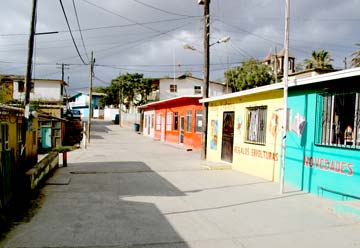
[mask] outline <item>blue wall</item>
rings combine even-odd
[[[329,190],[336,191],[351,195],[360,196],[360,150],[356,150],[347,148],[330,147],[315,145],[315,123],[319,123],[316,113],[316,93],[312,90],[300,90],[292,89],[289,93],[288,105],[292,112],[292,121],[297,112],[306,118],[306,125],[302,137],[300,137],[293,132],[289,132],[287,136],[286,158],[285,181],[290,184],[302,190],[339,200],[352,199],[329,191]]]

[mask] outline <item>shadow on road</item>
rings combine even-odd
[[[10,239],[0,243],[1,247],[126,247],[170,247],[189,248],[187,244],[172,226],[159,208],[151,202],[137,202],[136,200],[126,201],[123,197],[136,196],[161,196],[168,197],[185,195],[181,191],[142,162],[130,161],[121,162],[81,163],[72,163],[65,169],[57,172],[53,177],[72,177],[69,185],[46,185],[42,191],[44,196],[42,205],[37,213],[27,224],[15,229]],[[31,240],[26,234],[31,232]]]

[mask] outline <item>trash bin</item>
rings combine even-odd
[[[134,123],[134,130],[135,132],[139,132],[140,130],[140,124]]]

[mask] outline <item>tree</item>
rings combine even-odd
[[[256,87],[270,84],[274,83],[275,79],[271,69],[268,65],[262,64],[260,61],[253,58],[242,61],[242,65],[231,69],[225,72],[225,78],[227,85],[233,89],[233,91],[237,91],[249,89]]]
[[[312,51],[311,56],[311,58],[307,59],[304,60],[306,70],[307,69],[333,69],[333,67],[331,63],[333,60],[328,52],[323,49],[319,51]]]
[[[360,49],[356,51],[351,54],[352,59],[351,60],[351,65],[354,67],[360,67]],[[355,45],[359,47],[360,47],[360,43],[356,43]]]
[[[102,99],[104,105],[117,105],[121,103],[124,106],[129,109],[131,105],[138,106],[147,103],[147,96],[153,91],[157,88],[152,84],[152,80],[150,79],[143,78],[143,74],[135,73],[131,74],[127,73],[118,76],[112,80],[110,86],[100,89],[99,90],[107,95]]]

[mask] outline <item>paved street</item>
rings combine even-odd
[[[118,127],[107,122],[97,121],[93,123],[92,140],[87,149],[79,149],[68,154],[68,167],[60,168],[41,191],[41,206],[31,220],[27,223],[19,224],[0,245],[0,247],[82,247],[90,248],[121,247],[147,247],[151,248],[176,247],[183,248],[286,247],[360,247],[360,219],[350,215],[338,213],[333,210],[338,203],[286,187],[287,194],[279,195],[279,185],[232,170],[206,170],[198,152],[185,150],[180,147],[164,144],[139,135],[132,130]]]

